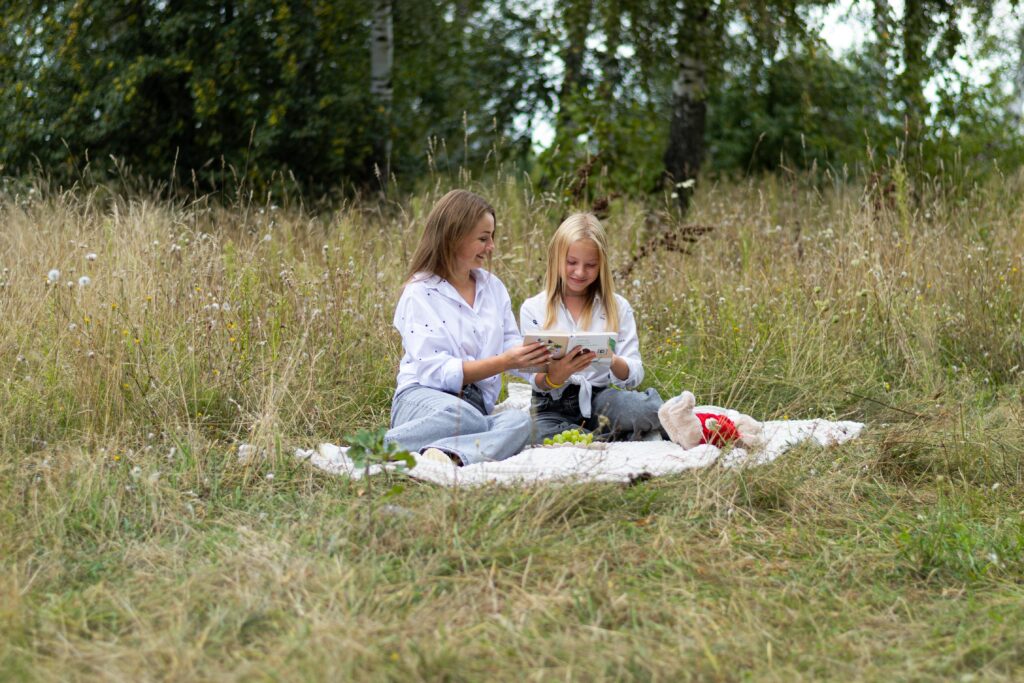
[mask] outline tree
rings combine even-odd
[[[371,95],[377,100],[377,111],[383,121],[375,149],[375,163],[380,168],[386,182],[390,175],[390,160],[392,148],[391,123],[391,111],[393,94],[392,75],[394,48],[392,18],[392,0],[376,0],[374,10],[371,40],[371,82],[370,87]]]
[[[676,25],[675,61],[678,71],[671,88],[670,120],[667,144],[663,156],[666,180],[673,185],[680,209],[685,212],[690,194],[704,159],[704,142],[707,108],[707,66],[704,60],[717,41],[721,28],[710,28],[712,7],[710,0],[689,0],[683,5],[681,16]]]
[[[449,162],[478,164],[516,129],[515,121],[536,111],[548,92],[542,66],[544,55],[532,47],[537,26],[530,7],[510,0],[428,0],[404,3],[344,0],[129,0],[8,1],[0,17],[0,63],[6,76],[0,87],[0,161],[6,173],[25,172],[37,163],[60,180],[75,180],[88,159],[94,172],[115,156],[142,177],[173,179],[205,191],[244,184],[266,190],[279,178],[294,176],[304,190],[319,193],[341,186],[378,187],[374,167],[415,178],[425,169],[427,140],[440,137],[454,148]],[[522,157],[528,150],[528,137],[514,136],[511,153]]]

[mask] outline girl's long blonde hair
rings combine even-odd
[[[448,192],[435,204],[427,218],[425,227],[419,243],[412,257],[405,281],[409,282],[417,273],[428,272],[450,280],[455,268],[457,249],[463,238],[473,230],[484,216],[489,213],[496,223],[496,216],[493,207],[480,196],[466,190],[457,189]]]
[[[580,240],[591,240],[596,246],[600,256],[599,276],[588,288],[580,322],[581,327],[587,328],[591,321],[595,299],[600,296],[606,315],[606,331],[618,331],[619,318],[608,254],[606,235],[600,221],[592,213],[577,213],[571,215],[562,222],[554,234],[549,245],[547,271],[545,281],[547,307],[544,328],[552,328],[556,323],[559,304],[563,303],[566,284],[566,257],[571,245]]]

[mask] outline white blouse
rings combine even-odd
[[[448,281],[430,273],[419,273],[405,286],[396,308],[393,322],[402,337],[404,353],[398,372],[396,393],[413,384],[458,394],[463,385],[463,361],[474,361],[498,355],[522,342],[506,288],[496,276],[482,269],[474,269],[475,295],[472,308]],[[488,414],[492,411],[501,387],[501,374],[474,382],[480,387]]]
[[[639,343],[633,310],[626,299],[616,294],[615,298],[619,311],[619,327],[616,341],[615,354],[623,358],[627,364],[629,371],[626,380],[620,380],[611,372],[610,363],[593,363],[587,368],[571,376],[566,382],[580,386],[580,406],[583,417],[590,417],[592,388],[612,385],[624,389],[633,389],[643,381],[644,372],[639,350]],[[563,303],[559,305],[554,326],[548,329],[572,332],[604,332],[607,318],[599,296],[594,302],[590,324],[586,329],[581,328],[573,318]],[[527,300],[521,305],[520,320],[524,334],[543,330],[547,311],[546,292],[541,293]],[[551,389],[543,385],[537,385],[535,374],[530,380],[534,390],[548,393],[559,399],[566,388]]]

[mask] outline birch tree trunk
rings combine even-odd
[[[1011,121],[1016,125],[1017,132],[1021,130],[1024,123],[1024,24],[1018,29],[1017,38],[1017,50],[1018,60],[1014,77],[1014,98],[1010,106]]]
[[[706,125],[706,65],[702,56],[702,31],[706,31],[709,7],[703,2],[688,2],[679,24],[676,51],[676,58],[678,62],[678,73],[672,87],[672,111],[667,148],[663,158],[666,181],[671,183],[681,211],[685,212],[704,156],[704,137]]]
[[[370,93],[374,100],[382,125],[377,137],[374,158],[378,173],[384,175],[381,181],[382,189],[387,186],[390,175],[390,164],[392,148],[391,123],[391,116],[393,93],[392,77],[394,46],[392,0],[375,0],[371,33],[371,74]]]
[[[905,113],[905,130],[906,142],[915,148],[922,136],[922,130],[929,107],[923,91],[929,74],[927,43],[931,34],[931,25],[925,0],[905,0],[902,23],[903,39],[903,71],[900,75],[899,82]]]

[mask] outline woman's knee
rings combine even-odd
[[[468,405],[452,404],[445,407],[442,412],[445,420],[451,424],[453,434],[470,434],[488,431],[488,423],[487,418],[474,408]]]

